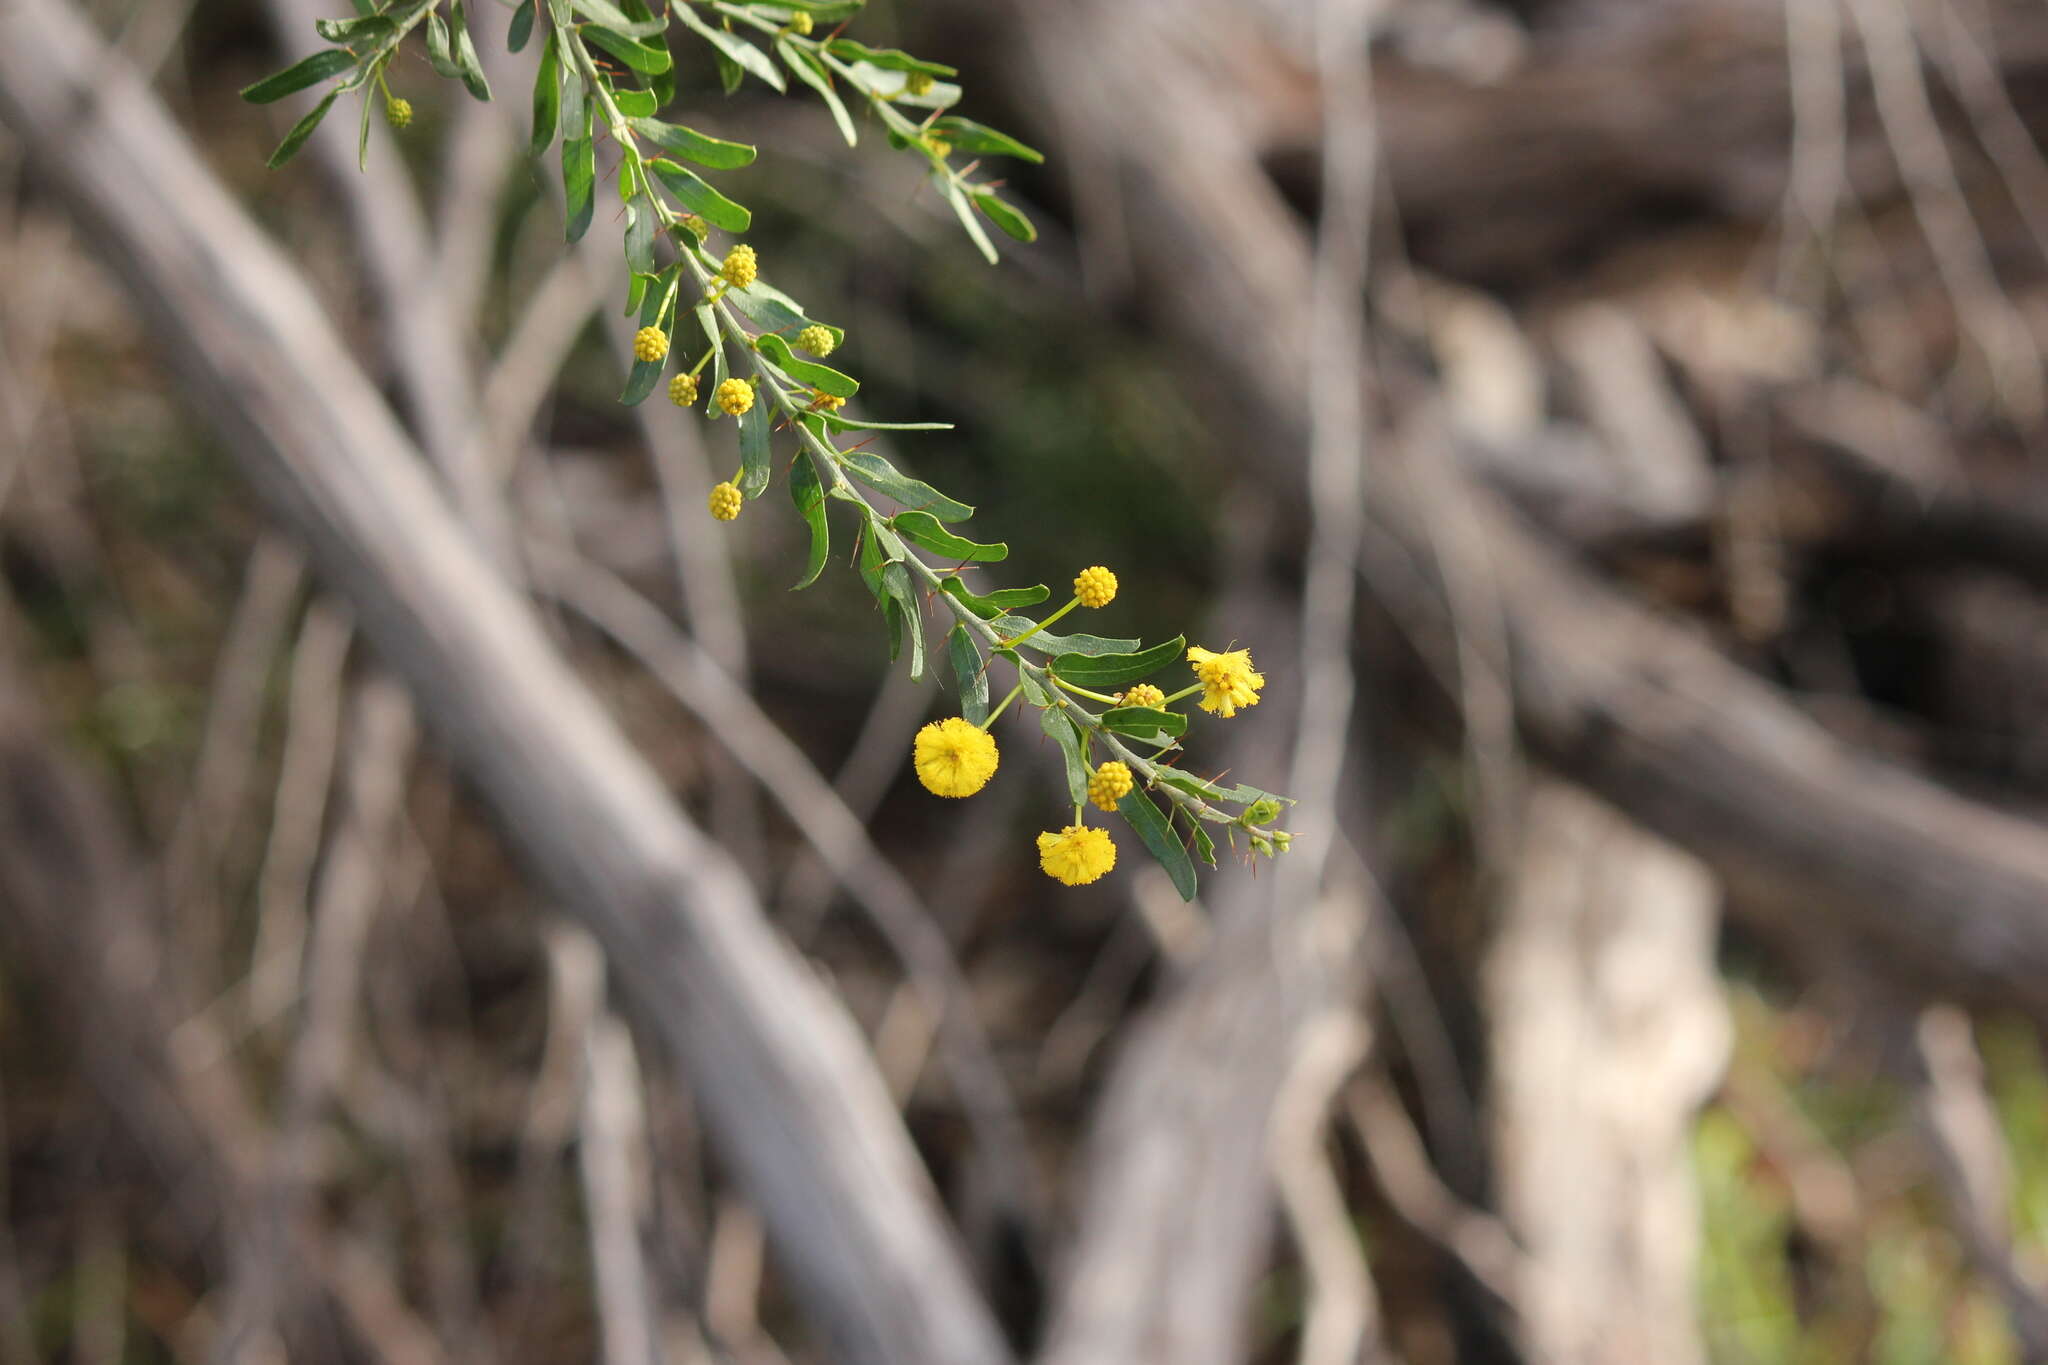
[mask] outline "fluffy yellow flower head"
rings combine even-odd
[[[678,374],[672,378],[668,387],[668,396],[675,405],[681,407],[688,407],[694,404],[698,395],[698,377],[691,374]]]
[[[734,287],[744,288],[752,284],[758,276],[758,264],[756,252],[751,246],[740,244],[732,247],[724,259],[719,274]]]
[[[716,402],[720,409],[728,415],[736,417],[745,414],[754,404],[754,393],[752,387],[744,380],[737,378],[729,378],[719,384],[715,392]]]
[[[923,725],[914,741],[914,766],[921,783],[937,796],[960,798],[970,796],[982,789],[997,769],[1000,757],[993,736],[958,716]]]
[[[1114,599],[1118,588],[1118,582],[1113,572],[1106,567],[1094,566],[1083,570],[1074,580],[1074,591],[1083,606],[1093,609],[1105,606]]]
[[[823,325],[814,323],[806,326],[797,335],[797,347],[819,358],[828,357],[835,348],[833,333]]]
[[[1105,812],[1115,812],[1119,800],[1133,790],[1134,780],[1130,769],[1121,761],[1108,761],[1099,766],[1089,779],[1087,793],[1089,800],[1099,809]]]
[[[1044,832],[1037,837],[1041,868],[1050,876],[1066,885],[1075,886],[1094,882],[1113,868],[1116,861],[1116,848],[1107,831],[1096,827],[1069,825],[1058,833]]]
[[[1117,705],[1156,708],[1163,705],[1165,698],[1161,689],[1149,683],[1139,683],[1118,695]]]
[[[1256,705],[1259,701],[1258,690],[1266,684],[1263,675],[1253,669],[1249,650],[1237,650],[1219,653],[1191,646],[1186,656],[1204,689],[1201,708],[1226,718],[1233,716],[1238,708]]]
[[[669,349],[669,343],[665,332],[658,326],[641,327],[635,334],[633,346],[635,357],[642,362],[655,362],[665,358]]]
[[[730,522],[737,518],[743,506],[743,497],[738,487],[730,482],[720,482],[711,490],[708,500],[708,505],[711,515],[717,520]]]

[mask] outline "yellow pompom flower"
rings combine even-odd
[[[718,406],[725,414],[736,417],[745,414],[754,404],[754,393],[752,387],[744,380],[737,378],[729,378],[719,384],[715,392],[715,398]]]
[[[1165,699],[1163,691],[1152,684],[1140,683],[1119,694],[1116,705],[1155,708],[1162,707]]]
[[[698,380],[695,374],[677,374],[672,378],[668,387],[668,396],[677,407],[688,407],[694,404],[698,395]]]
[[[722,482],[714,486],[709,495],[708,505],[711,515],[719,521],[730,522],[737,518],[743,508],[743,496],[739,488],[731,482]]]
[[[808,12],[799,10],[792,14],[788,26],[790,30],[801,36],[808,36],[813,30],[814,22],[812,16]]]
[[[1073,584],[1076,597],[1084,607],[1093,609],[1105,606],[1114,599],[1118,588],[1117,578],[1110,569],[1100,566],[1085,568],[1075,579]]]
[[[1099,809],[1105,812],[1115,812],[1119,800],[1134,789],[1134,779],[1129,767],[1120,761],[1108,761],[1099,766],[1089,779],[1087,793],[1089,800]]]
[[[636,358],[643,362],[656,362],[664,359],[668,353],[669,343],[665,331],[658,326],[647,326],[639,329],[634,335],[633,348]]]
[[[752,284],[758,277],[758,265],[757,254],[751,246],[740,244],[732,247],[724,259],[719,272],[719,276],[735,287],[744,288]]]
[[[1249,650],[1237,650],[1219,653],[1191,646],[1186,655],[1204,689],[1201,708],[1226,718],[1233,716],[1238,708],[1256,705],[1259,701],[1258,690],[1266,684],[1263,675],[1253,669]]]
[[[828,357],[835,348],[834,334],[823,325],[813,323],[806,326],[798,333],[796,341],[797,347],[819,358]]]
[[[1037,838],[1041,869],[1048,875],[1066,885],[1075,886],[1094,882],[1113,868],[1116,861],[1116,847],[1106,829],[1071,824],[1058,833],[1042,832]]]
[[[996,741],[986,731],[957,716],[923,725],[914,740],[914,766],[920,781],[928,790],[943,797],[962,798],[975,794],[986,785],[1000,764]]]
[[[407,99],[400,97],[393,97],[386,100],[385,111],[388,122],[393,129],[402,131],[409,126],[413,117],[413,107]]]
[[[914,70],[906,75],[903,89],[912,96],[918,97],[929,93],[934,83],[934,78],[928,73]]]

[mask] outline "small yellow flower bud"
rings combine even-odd
[[[1133,790],[1134,778],[1128,766],[1119,761],[1108,761],[1099,766],[1089,780],[1087,790],[1088,799],[1099,809],[1105,812],[1115,812],[1119,800]]]
[[[1118,582],[1113,572],[1106,567],[1095,566],[1084,569],[1074,580],[1075,595],[1084,607],[1095,609],[1105,606],[1114,599],[1118,588]]]
[[[390,126],[396,130],[403,130],[409,126],[413,117],[413,107],[407,99],[400,97],[387,98],[385,106],[385,115]]]
[[[639,329],[634,335],[633,348],[636,358],[643,362],[655,362],[663,360],[668,353],[669,345],[667,335],[660,327],[647,326]]]
[[[744,288],[752,284],[758,277],[758,262],[756,252],[749,245],[741,244],[732,247],[724,259],[719,273],[721,277],[734,287]]]
[[[844,407],[846,400],[838,396],[829,394],[821,390],[813,389],[811,406],[814,410],[831,411],[836,411]]]
[[[934,154],[941,159],[949,157],[952,151],[952,144],[948,139],[934,134],[924,136],[923,143]]]
[[[802,329],[798,334],[796,343],[799,348],[815,356],[822,358],[829,356],[835,348],[833,333],[821,324],[810,324]]]
[[[1117,704],[1121,706],[1156,708],[1164,704],[1164,692],[1152,684],[1140,683],[1119,694]]]
[[[789,30],[797,34],[806,36],[813,32],[814,22],[812,16],[806,11],[799,10],[792,15],[788,25]]]
[[[719,521],[730,522],[737,518],[743,506],[743,497],[738,487],[730,482],[720,482],[709,493],[708,504],[711,515]]]
[[[708,237],[709,227],[708,222],[698,214],[688,213],[679,218],[674,226],[696,238],[701,242]]]
[[[668,387],[668,396],[677,407],[688,407],[694,404],[698,395],[698,380],[694,374],[678,374],[672,378]]]
[[[930,74],[920,71],[914,71],[907,74],[903,89],[911,96],[920,97],[930,92],[935,80]]]
[[[753,405],[755,396],[752,387],[744,380],[737,378],[728,378],[717,387],[714,395],[719,408],[728,415],[737,417],[746,413]]]

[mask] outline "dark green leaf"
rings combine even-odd
[[[797,49],[785,39],[777,39],[776,47],[786,66],[824,100],[845,142],[850,146],[857,146],[857,131],[850,115],[831,83],[828,75],[812,56]]]
[[[716,392],[728,377],[727,359],[719,328],[717,317],[709,305],[698,304],[694,309],[701,329],[708,340],[713,358],[711,380],[704,397],[706,414],[714,419],[724,414],[716,405]]]
[[[844,339],[843,329],[806,317],[799,306],[786,295],[758,279],[755,283],[743,289],[730,289],[724,297],[743,315],[767,332],[790,335],[809,325],[822,325],[833,335],[835,347]]]
[[[750,211],[722,195],[687,168],[665,158],[657,158],[647,164],[652,171],[686,208],[700,215],[713,225],[735,233],[745,232],[751,223]]]
[[[1185,714],[1155,708],[1119,706],[1110,708],[1101,714],[1100,721],[1104,728],[1116,733],[1149,739],[1160,736],[1177,737],[1185,733],[1187,722]]]
[[[533,3],[523,3],[513,12],[508,29],[507,44],[508,50],[513,53],[521,52],[529,39],[535,23],[535,9]]]
[[[891,518],[891,525],[906,539],[950,559],[978,562],[997,562],[1007,557],[1007,544],[982,544],[954,535],[929,513],[918,511],[902,511]]]
[[[810,548],[804,577],[792,590],[806,588],[818,578],[829,556],[829,532],[822,487],[812,459],[807,452],[800,452],[791,465],[788,481],[792,499],[811,532]]]
[[[367,148],[370,134],[371,100],[366,91],[360,105],[359,130],[359,171],[367,168]]]
[[[975,206],[1009,236],[1021,242],[1034,242],[1037,237],[1035,227],[1021,212],[990,191],[977,190],[970,193]]]
[[[291,128],[267,162],[268,168],[275,169],[284,165],[298,152],[338,99],[340,90],[331,90],[315,106]]]
[[[710,43],[719,54],[768,84],[779,92],[786,91],[786,84],[772,61],[758,48],[734,35],[712,27],[697,16],[692,4],[680,4],[673,12],[686,25]]]
[[[947,636],[947,653],[959,691],[961,716],[972,724],[980,725],[986,720],[989,710],[989,692],[987,675],[979,650],[963,626],[956,624]]]
[[[625,257],[630,270],[637,275],[653,274],[655,267],[653,247],[656,218],[654,212],[638,203],[626,205],[626,227],[623,236]]]
[[[358,59],[350,53],[336,48],[313,54],[285,70],[250,85],[240,92],[242,98],[248,102],[260,104],[272,102],[354,68]]]
[[[1134,639],[1112,639],[1083,634],[1061,636],[1039,631],[1022,642],[1021,646],[1051,656],[1072,653],[1093,655],[1134,653],[1141,642]],[[991,622],[997,629],[1012,638],[1034,629],[1036,623],[1022,617],[1002,617]]]
[[[745,71],[722,51],[714,50],[713,54],[724,94],[731,95],[737,92],[744,80]]]
[[[636,20],[621,9],[605,0],[568,0],[572,8],[598,24],[633,38],[649,37],[664,31],[667,25],[665,19],[655,18]]]
[[[652,277],[647,275],[635,274],[629,277],[628,299],[624,312],[628,317],[638,312]]]
[[[1050,696],[1026,679],[1027,693],[1036,693],[1032,700],[1042,706],[1040,721],[1042,731],[1055,740],[1062,754],[1070,799],[1076,805],[1084,804],[1089,773],[1087,765],[1082,755],[1078,734],[1067,716],[1059,699],[1052,697],[1048,705],[1044,699]]]
[[[595,25],[583,27],[580,31],[585,39],[615,57],[632,70],[648,75],[658,74],[666,71],[672,66],[672,59],[666,46],[640,42]]]
[[[957,68],[915,58],[900,50],[871,48],[851,39],[835,38],[826,44],[826,49],[834,55],[848,61],[865,61],[876,68],[907,73],[920,72],[938,78],[958,75]]]
[[[1049,597],[1049,589],[1043,585],[1024,588],[999,589],[985,596],[976,595],[967,589],[958,577],[950,576],[943,580],[942,587],[982,619],[990,619],[1001,616],[1008,611],[1037,604]]]
[[[758,497],[770,481],[772,472],[769,461],[772,420],[772,405],[765,402],[758,402],[739,418],[740,448],[743,464],[740,486],[742,493],[749,498]]]
[[[639,322],[640,327],[659,326],[668,334],[671,350],[674,342],[675,318],[672,306],[675,298],[675,283],[678,267],[672,266],[661,275],[661,287],[647,290],[640,309]],[[648,362],[635,359],[620,400],[623,404],[634,405],[644,400],[654,389],[668,362],[665,355],[661,360]]]
[[[763,334],[756,339],[756,349],[772,361],[782,372],[797,382],[841,398],[851,397],[858,391],[859,383],[841,372],[819,363],[797,357],[784,338],[771,332]]]
[[[924,431],[953,430],[953,424],[928,422],[902,423],[871,421],[845,417],[839,413],[820,412],[816,415],[830,429]]]
[[[1180,659],[1186,649],[1184,637],[1176,638],[1136,653],[1120,654],[1068,654],[1057,657],[1050,664],[1052,671],[1067,682],[1086,688],[1110,688],[1137,681]]]
[[[566,237],[569,242],[579,241],[589,227],[594,213],[594,189],[595,169],[594,146],[587,128],[582,135],[563,144],[562,163],[566,204]]]
[[[682,126],[666,123],[650,118],[629,118],[630,126],[664,150],[697,164],[716,169],[732,169],[746,166],[756,160],[757,150],[752,146],[711,137]]]
[[[1205,801],[1249,805],[1261,800],[1269,800],[1284,806],[1295,804],[1293,800],[1246,785],[1227,787],[1178,769],[1161,768],[1158,774],[1159,781]]]
[[[1044,159],[1043,154],[1007,134],[963,117],[949,115],[938,118],[931,125],[932,131],[941,134],[959,150],[980,155],[1002,155],[1040,164]]]
[[[1144,792],[1135,789],[1118,801],[1118,810],[1130,824],[1145,846],[1160,863],[1184,901],[1192,901],[1196,892],[1196,876],[1191,860],[1176,834],[1158,808]]]
[[[474,98],[480,101],[489,101],[491,97],[490,89],[468,30],[463,0],[455,0],[451,7],[451,22],[454,44],[454,56],[464,86]]]
[[[843,467],[857,479],[909,509],[925,511],[942,521],[962,521],[972,516],[974,508],[945,496],[929,485],[900,473],[885,459],[868,451],[847,451],[840,456]]]
[[[426,46],[430,63],[438,74],[447,79],[460,79],[462,75],[461,67],[454,57],[448,26],[438,13],[432,13],[427,17],[426,32]]]
[[[1190,821],[1197,854],[1207,866],[1213,869],[1217,866],[1214,841],[1204,828],[1204,822],[1198,819]]]
[[[898,603],[909,630],[909,675],[914,682],[922,679],[925,663],[922,619],[919,603],[907,570],[901,563],[892,561],[882,569],[883,588]]]
[[[533,93],[533,124],[530,142],[530,154],[537,158],[544,154],[554,137],[561,106],[561,71],[555,36],[551,28],[544,37]]]
[[[374,42],[388,38],[396,32],[397,26],[393,19],[380,15],[372,14],[368,16],[345,20],[319,19],[315,21],[316,32],[325,41],[343,44],[356,44]]]
[[[650,91],[621,87],[615,87],[612,93],[613,101],[620,113],[629,119],[653,114],[658,108],[656,96]]]

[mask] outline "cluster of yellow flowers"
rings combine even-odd
[[[1001,762],[997,743],[987,729],[1000,714],[1001,707],[979,726],[957,716],[925,724],[916,735],[913,748],[914,768],[923,787],[941,797],[964,798],[983,790]],[[1217,652],[1195,647],[1186,654],[1198,680],[1194,685],[1170,698],[1152,684],[1136,684],[1116,697],[1117,706],[1159,707],[1200,690],[1202,708],[1225,717],[1257,703],[1266,679],[1252,668],[1249,650]],[[1037,836],[1042,871],[1069,886],[1093,883],[1115,867],[1117,847],[1106,829],[1080,823],[1078,806],[1076,823]],[[1136,787],[1135,775],[1124,761],[1109,760],[1097,766],[1087,780],[1087,800],[1102,812],[1113,812]],[[1078,605],[1095,609],[1108,604],[1117,592],[1117,578],[1108,568],[1096,566],[1085,569],[1074,580],[1075,599],[1033,631]]]

